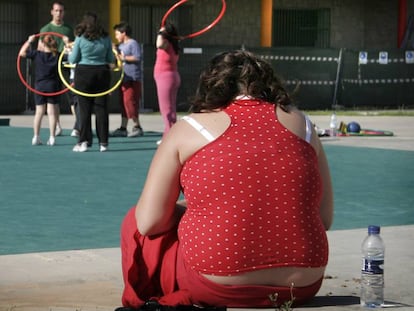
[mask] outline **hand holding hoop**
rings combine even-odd
[[[222,8],[219,14],[215,20],[209,25],[201,30],[188,35],[182,36],[179,37],[180,40],[192,38],[200,35],[206,32],[216,25],[222,18],[223,17],[226,10],[226,4],[225,0],[221,0],[222,4]],[[168,17],[171,13],[173,11],[179,6],[183,4],[189,0],[181,0],[171,7],[165,14],[163,18],[161,23],[161,27],[164,27],[167,19]]]
[[[69,90],[69,88],[66,88],[59,91],[55,92],[48,93],[39,91],[34,88],[28,84],[23,75],[20,68],[21,57],[20,54],[20,49],[19,51],[16,63],[17,71],[19,77],[21,81],[26,87],[28,89],[34,93],[35,93],[42,96],[46,96],[48,97],[61,95]],[[57,36],[62,38],[65,36],[64,35],[54,32],[42,32],[44,33],[39,33],[32,36],[30,37],[36,38],[41,36],[50,35]],[[59,66],[59,61],[58,64]]]
[[[120,77],[119,79],[115,85],[109,89],[103,92],[97,93],[92,93],[94,94],[82,92],[78,90],[68,83],[68,82],[63,75],[62,70],[60,65],[62,64],[63,57],[65,53],[65,50],[63,50],[59,57],[58,62],[58,70],[59,76],[65,86],[74,93],[81,96],[90,97],[98,97],[106,95],[114,91],[122,82],[124,75],[124,71],[122,65],[118,59],[117,65],[119,69],[114,69],[114,71],[122,70],[121,71]],[[116,56],[116,51],[113,50],[113,51]]]

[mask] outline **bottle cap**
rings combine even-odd
[[[380,226],[373,225],[369,225],[368,228],[368,234],[379,234],[380,232]]]

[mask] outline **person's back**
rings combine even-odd
[[[83,17],[81,22],[77,25],[75,30],[76,36],[71,52],[68,57],[69,62],[76,65],[75,71],[74,84],[79,92],[80,130],[78,142],[72,149],[75,152],[85,152],[92,146],[93,138],[91,120],[93,110],[96,118],[96,134],[97,134],[101,152],[106,152],[108,148],[109,125],[108,98],[107,92],[110,87],[111,76],[110,69],[114,59],[111,40],[107,33],[100,23],[97,16],[94,12],[86,12]]]
[[[101,26],[95,13],[91,12],[86,12],[83,17],[82,21],[76,26],[75,31],[76,37],[70,54],[69,55],[68,59],[70,63],[75,63],[78,65],[90,65],[94,66],[107,65],[113,63],[115,59],[112,49],[112,42],[106,30]]]
[[[59,96],[54,93],[60,90],[60,82],[58,74],[58,46],[57,42],[52,35],[46,35],[42,38],[39,41],[37,50],[33,50],[29,47],[33,42],[35,35],[31,35],[23,45],[18,54],[22,57],[26,57],[34,60],[35,66],[35,87],[36,91],[35,98],[35,106],[36,104],[35,115],[33,125],[34,135],[32,139],[32,145],[42,145],[42,142],[40,138],[40,130],[43,117],[47,111],[49,122],[50,137],[46,144],[54,147],[55,143],[56,130],[57,122],[57,109],[59,101]]]
[[[176,54],[174,50],[172,45],[168,45],[168,47],[164,49],[158,48],[156,52],[156,61],[154,67],[154,73],[156,74],[164,72],[173,72],[178,70],[178,66],[179,54]]]
[[[58,74],[58,58],[50,52],[46,52],[37,50],[32,50],[27,53],[27,58],[34,59],[36,65],[35,69],[36,85],[39,91],[44,92],[55,92],[59,91],[60,87],[60,82]]]
[[[136,206],[127,214],[122,229],[123,266],[125,285],[123,305],[137,306],[146,295],[147,283],[160,285],[163,290],[162,302],[235,307],[275,307],[293,299],[299,304],[315,296],[320,288],[328,258],[328,245],[325,231],[331,226],[333,213],[333,198],[328,164],[320,141],[309,119],[291,104],[290,98],[269,64],[246,51],[234,51],[220,54],[213,58],[202,73],[190,110],[192,113],[176,123],[166,135],[154,156],[143,190]],[[148,276],[145,271],[162,271],[159,275]],[[177,201],[182,191],[185,201]],[[176,257],[175,267],[170,261]]]
[[[159,109],[163,120],[164,126],[163,136],[165,136],[173,125],[177,122],[176,105],[178,90],[181,84],[181,80],[178,68],[179,52],[180,52],[178,31],[174,25],[170,23],[165,23],[167,24],[161,27],[156,40],[156,58],[153,72],[153,76],[156,84],[157,94]],[[159,140],[156,144],[160,144],[163,140]]]
[[[232,119],[229,128],[212,142],[198,150],[185,162],[181,174],[181,182],[187,203],[187,210],[180,223],[178,232],[184,259],[196,271],[209,275],[229,276],[240,273],[279,267],[321,267],[327,264],[328,250],[325,229],[319,216],[319,205],[322,189],[316,152],[310,144],[287,129],[278,121],[273,104],[254,99],[235,100],[223,110]]]
[[[95,39],[96,40],[90,40],[82,36],[78,36],[75,40],[75,44],[71,54],[69,58],[71,62],[76,63],[82,65],[104,65],[109,63],[113,61],[113,55],[111,49],[111,42],[108,36]],[[79,41],[77,45],[77,41]]]

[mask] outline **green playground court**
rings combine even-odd
[[[143,185],[149,164],[157,146],[156,141],[160,139],[162,133],[155,131],[147,131],[143,137],[131,138],[111,138],[108,152],[100,153],[96,144],[87,153],[75,153],[71,151],[76,139],[70,136],[70,129],[65,129],[62,137],[58,137],[56,146],[31,146],[32,129],[28,127],[0,126],[1,143],[0,154],[1,171],[0,178],[0,196],[1,200],[0,217],[2,224],[0,228],[0,255],[52,251],[118,247],[119,243],[119,228],[124,214],[136,203]],[[330,165],[335,192],[335,218],[332,230],[365,228],[368,224],[375,223],[384,226],[394,226],[414,224],[414,196],[412,190],[414,183],[414,151],[339,145],[326,140],[324,144]],[[48,135],[48,129],[42,129],[41,135],[46,142]],[[340,138],[344,140],[353,138]]]

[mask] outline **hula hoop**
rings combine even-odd
[[[122,66],[122,61],[117,57],[116,56],[117,62],[117,67],[112,70],[114,71],[120,71]],[[63,62],[62,60],[63,67],[72,69],[76,67],[76,65],[68,62]],[[117,49],[114,49],[112,50],[115,55],[116,55],[119,53],[115,50]]]
[[[222,8],[219,14],[215,20],[209,25],[201,30],[188,35],[182,36],[180,36],[180,40],[192,38],[200,35],[206,32],[216,25],[222,18],[223,17],[226,10],[226,4],[225,0],[221,0],[222,4]],[[179,6],[183,4],[189,0],[181,0],[175,4],[167,11],[162,19],[161,26],[162,27],[164,27],[167,19],[168,17],[171,13],[173,11]]]
[[[93,93],[95,94],[83,92],[78,90],[68,83],[68,82],[63,75],[62,71],[61,66],[58,66],[58,70],[59,76],[64,85],[70,90],[74,93],[81,96],[90,97],[98,97],[106,95],[114,91],[122,82],[124,75],[124,71],[122,66],[122,62],[117,58],[117,66],[122,69],[117,69],[119,70],[121,71],[120,77],[116,84],[112,87],[104,92],[97,93]],[[58,62],[58,64],[61,64],[65,51],[63,50],[59,57]],[[113,49],[113,51],[116,56],[116,53]],[[116,69],[113,71],[117,71],[118,70]]]
[[[20,63],[21,59],[20,52],[20,48],[18,55],[16,64],[17,70],[18,75],[21,81],[26,87],[27,88],[34,93],[38,94],[38,95],[51,97],[52,96],[57,96],[69,91],[69,87],[56,92],[50,92],[50,93],[39,91],[34,88],[28,84],[23,75],[20,68]],[[62,38],[65,36],[64,35],[54,32],[42,32],[44,33],[40,33],[33,35],[36,37],[34,38],[46,35],[52,35],[57,36]]]
[[[122,62],[120,58],[118,56],[118,52],[114,47],[112,50],[114,54],[117,61],[117,67],[112,70],[114,71],[118,71],[122,69],[123,68],[122,66]]]

